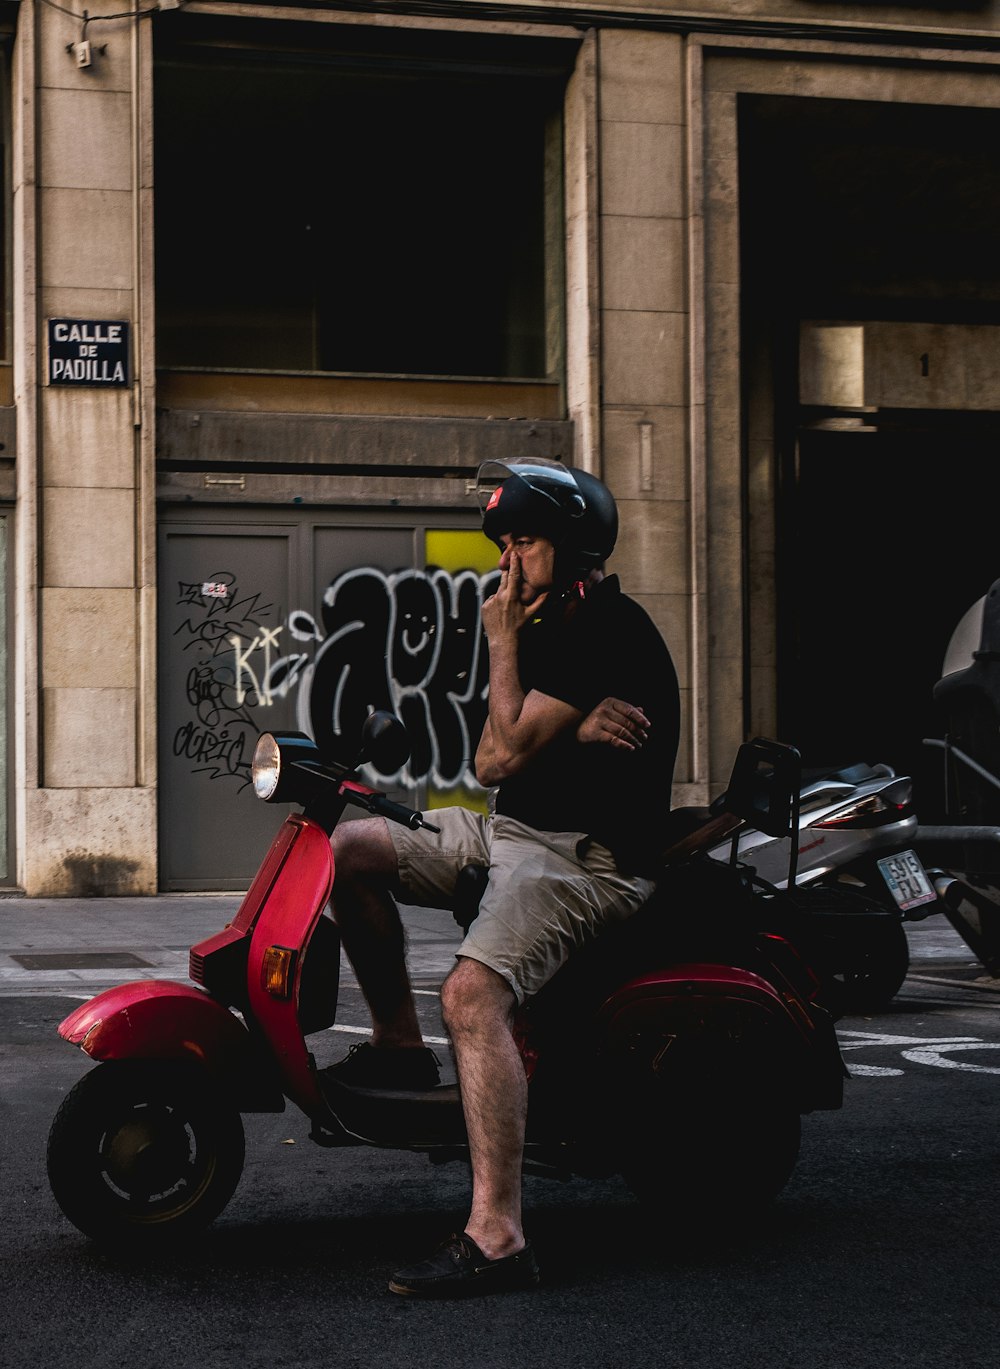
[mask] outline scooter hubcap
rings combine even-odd
[[[186,1127],[168,1112],[157,1113],[146,1107],[106,1134],[102,1149],[106,1178],[114,1188],[134,1200],[147,1200],[155,1196],[163,1196],[176,1188],[190,1175],[192,1163],[192,1141]]]

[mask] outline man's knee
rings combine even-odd
[[[502,976],[486,965],[469,957],[462,956],[444,983],[441,992],[441,1001],[443,1020],[450,1034],[474,1029],[488,1022],[511,1022],[516,1004],[514,992]]]
[[[335,874],[337,882],[389,883],[396,875],[397,865],[395,853],[385,820],[380,816],[344,822],[336,828],[331,839],[335,865]]]

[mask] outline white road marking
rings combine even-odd
[[[902,1052],[903,1057],[915,1063],[969,1071],[993,1074],[1000,1074],[1000,1066],[990,1066],[948,1058],[948,1052],[975,1050],[1000,1050],[1000,1042],[992,1042],[971,1040],[948,1043],[929,1044],[925,1049],[907,1049]]]
[[[899,1049],[903,1059],[916,1064],[1000,1075],[1000,1066],[991,1066],[950,1058],[953,1052],[988,1050],[1000,1050],[1000,1042],[990,1042],[974,1036],[936,1037],[917,1037],[886,1033],[844,1029],[838,1033],[842,1054],[870,1047],[886,1047]],[[849,1063],[850,1076],[888,1077],[903,1075],[902,1068]]]
[[[840,1041],[841,1049],[856,1049],[866,1046],[918,1047],[928,1045],[978,1042],[980,1038],[971,1036],[923,1037],[844,1029],[837,1032],[838,1038],[847,1037],[858,1038],[853,1041]]]

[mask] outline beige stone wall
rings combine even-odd
[[[584,34],[565,109],[567,410],[574,425],[575,461],[604,475],[620,501],[623,527],[613,567],[657,622],[673,649],[682,685],[684,729],[673,802],[702,802],[724,784],[744,731],[768,732],[774,716],[774,447],[768,368],[749,371],[741,358],[737,106],[741,92],[976,105],[1000,105],[996,55],[919,48],[919,29],[942,26],[941,11],[906,10],[910,46],[853,41],[845,25],[899,26],[898,8],[825,7],[822,19],[802,5],[759,0],[731,17],[803,22],[801,33],[724,33],[598,26]],[[78,71],[65,46],[79,36],[77,20],[37,0],[23,0],[14,57],[14,314],[18,492],[14,627],[18,878],[29,894],[152,892],[156,884],[155,519],[150,35],[153,20],[92,25],[89,37],[108,51]],[[53,389],[44,385],[44,320],[54,316],[130,320],[136,385],[128,391]],[[529,25],[442,17],[431,20],[385,14],[381,23],[526,34]],[[985,35],[999,27],[995,3],[947,16],[956,30]],[[371,17],[314,11],[317,22],[366,23]],[[679,12],[663,4],[652,11],[674,24]],[[751,539],[744,542],[744,496],[748,499]],[[719,0],[701,13],[733,14]],[[743,638],[745,609],[753,626],[748,645]],[[193,0],[190,9],[232,11]]]
[[[603,30],[598,43],[599,98],[602,432],[602,473],[618,498],[623,526],[613,564],[627,590],[643,603],[671,645],[681,682],[684,730],[676,772],[682,802],[697,776],[691,729],[693,680],[689,460],[689,314],[687,269],[689,199],[686,162],[684,43],[677,35]]]
[[[141,745],[139,695],[150,677],[141,660],[145,634],[141,541],[147,513],[140,504],[137,393],[132,389],[53,388],[46,385],[45,321],[52,317],[134,321],[137,253],[136,146],[133,137],[134,87],[140,29],[126,21],[90,28],[89,37],[105,49],[87,69],[78,69],[65,47],[80,36],[72,18],[46,5],[22,10],[15,67],[18,153],[15,194],[21,196],[14,253],[26,262],[18,281],[20,331],[15,340],[19,434],[19,612],[22,644],[34,638],[36,649],[21,656],[20,697],[25,721],[19,782],[19,880],[29,895],[152,892],[155,888],[155,804]]]

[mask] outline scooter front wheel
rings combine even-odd
[[[222,1211],[235,1190],[242,1173],[246,1148],[240,1112],[217,1097],[202,1069],[194,1063],[166,1061],[129,1061],[103,1063],[81,1079],[64,1099],[51,1125],[47,1154],[48,1175],[53,1194],[62,1211],[78,1229],[93,1240],[108,1244],[150,1247],[203,1229]]]

